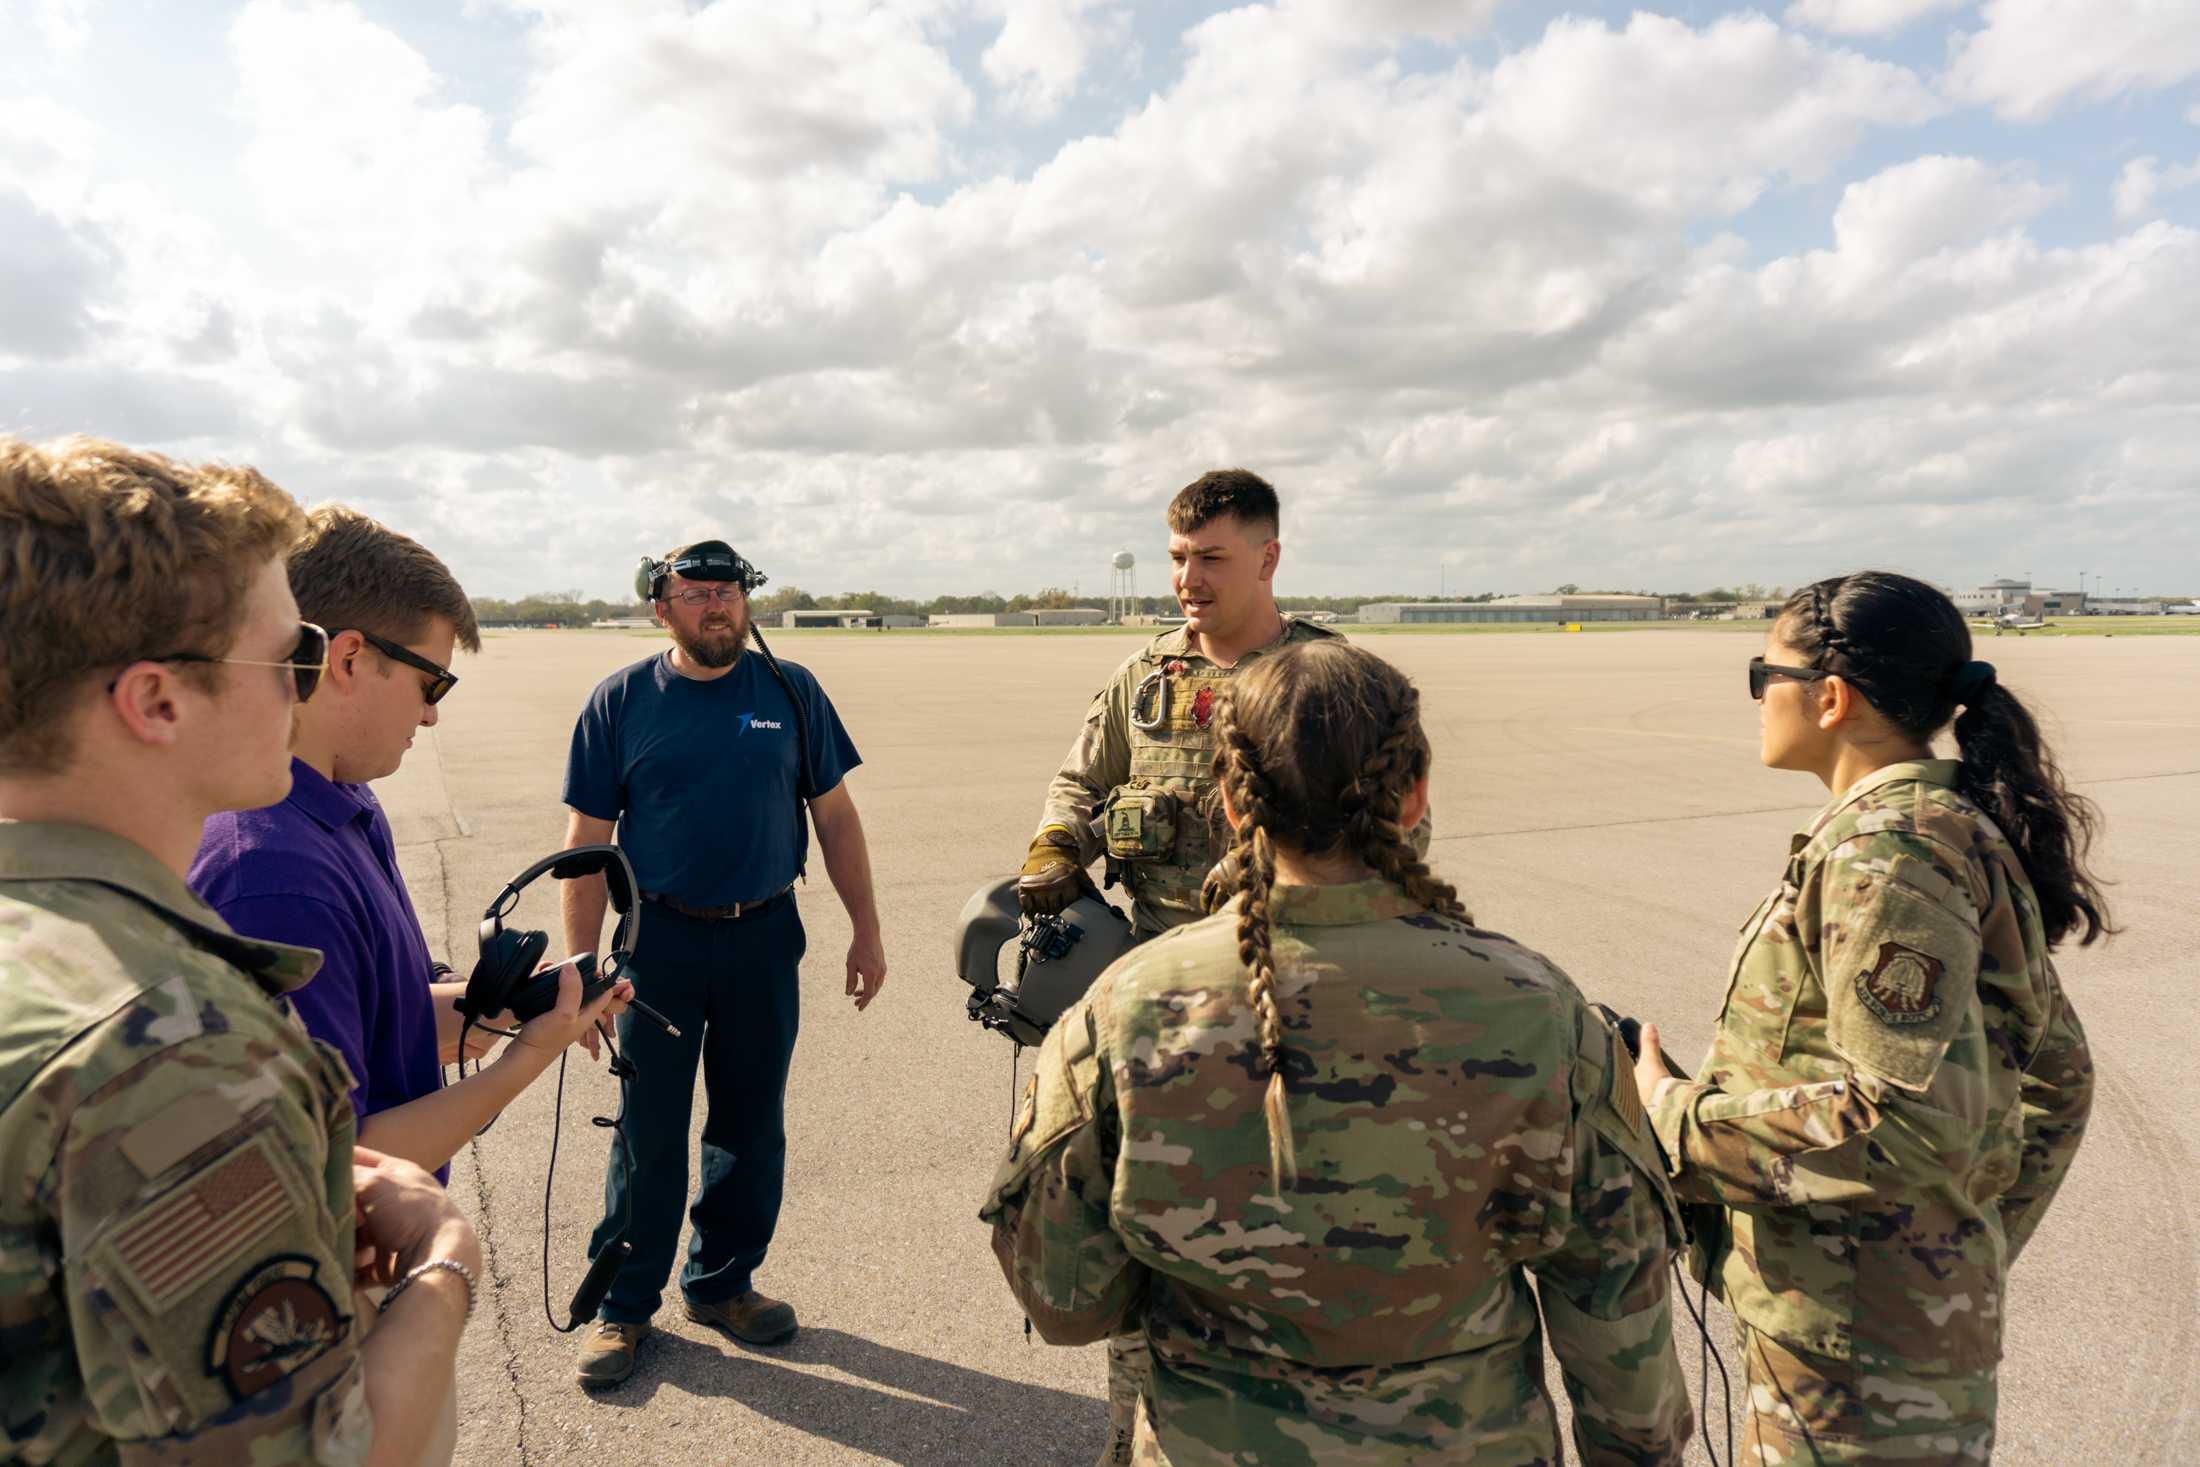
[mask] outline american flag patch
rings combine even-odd
[[[267,1155],[265,1138],[255,1138],[201,1175],[176,1188],[127,1223],[116,1236],[112,1245],[125,1273],[151,1307],[164,1308],[212,1275],[218,1268],[296,1210],[295,1204]]]

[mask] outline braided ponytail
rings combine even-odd
[[[1262,771],[1257,750],[1241,728],[1225,728],[1223,743],[1227,761],[1224,783],[1232,809],[1239,813],[1240,821],[1232,853],[1239,904],[1237,935],[1239,960],[1249,972],[1248,997],[1255,1011],[1262,1069],[1270,1076],[1263,1107],[1278,1209],[1287,1209],[1283,1188],[1297,1179],[1295,1146],[1287,1106],[1281,1018],[1275,1000],[1276,971],[1273,957],[1270,900],[1275,874],[1274,850],[1268,827],[1274,818],[1269,808],[1270,784]],[[1214,893],[1209,891],[1210,911],[1214,905]]]
[[[1429,768],[1429,748],[1418,718],[1418,695],[1402,674],[1374,654],[1338,642],[1299,644],[1264,657],[1233,679],[1219,715],[1215,776],[1237,824],[1233,845],[1203,883],[1203,900],[1209,913],[1237,900],[1236,936],[1257,1026],[1258,1071],[1268,1076],[1263,1106],[1278,1208],[1288,1207],[1284,1189],[1297,1183],[1298,1167],[1288,1104],[1288,1063],[1271,938],[1277,846],[1314,858],[1341,851],[1354,855],[1424,906],[1464,920],[1466,914],[1453,887],[1436,878],[1415,852],[1400,822],[1404,801]]]
[[[1390,723],[1367,771],[1347,786],[1344,803],[1347,807],[1346,834],[1359,858],[1422,906],[1462,921],[1472,921],[1454,886],[1436,877],[1412,844],[1402,820],[1403,801],[1427,771],[1430,752],[1418,718],[1419,691],[1407,682],[1393,707]]]

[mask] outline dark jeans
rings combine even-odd
[[[590,1243],[591,1256],[610,1239],[631,1191],[630,1255],[599,1312],[605,1320],[643,1323],[655,1312],[672,1269],[688,1177],[688,1134],[697,1064],[701,1061],[706,1102],[701,1181],[687,1213],[694,1224],[680,1288],[696,1304],[720,1303],[747,1291],[771,1241],[782,1201],[785,1152],[782,1102],[799,1020],[799,967],[807,943],[793,896],[742,922],[714,922],[685,917],[654,903],[646,904],[631,969],[638,995],[682,1031],[679,1039],[629,1013],[616,1021],[622,1051],[637,1067],[626,1128],[636,1161],[631,1181],[615,1150],[607,1173],[605,1215]]]

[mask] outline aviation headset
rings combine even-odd
[[[521,891],[546,874],[562,880],[603,874],[617,920],[609,949],[599,965],[585,955],[576,961],[583,981],[582,1000],[584,1006],[627,974],[638,923],[638,886],[626,854],[615,845],[599,844],[564,849],[531,865],[506,883],[485,910],[478,929],[479,956],[456,1007],[463,1016],[461,1054],[466,1033],[490,1014],[506,1012],[522,1023],[555,1007],[559,978],[557,969],[535,972],[549,945],[547,931],[506,929],[504,922],[516,908]],[[591,1321],[633,1245],[625,1239],[631,1219],[634,1158],[624,1127],[635,1069],[602,1025],[598,1026],[620,1088],[620,1105],[615,1117],[592,1117],[592,1124],[613,1131],[627,1180],[618,1226],[604,1246],[591,1257],[589,1269],[570,1302],[568,1322],[561,1326],[549,1312],[549,1240],[550,1200],[560,1133],[566,1057],[561,1052],[550,1158],[544,1187],[544,1236],[542,1266],[545,1314],[554,1330],[566,1334]],[[635,1005],[644,1017],[678,1033],[645,1006]],[[508,1037],[518,1031],[495,1029]]]
[[[638,598],[653,602],[663,599],[666,578],[675,573],[690,581],[737,582],[747,595],[767,584],[769,578],[721,540],[699,541],[665,560],[642,556],[635,576],[634,587]],[[810,763],[809,729],[805,706],[771,651],[752,617],[748,633],[794,710],[798,735],[798,804],[807,805],[815,797],[816,789]]]
[[[471,1025],[497,1012],[510,1012],[523,1023],[556,1005],[557,971],[535,972],[549,946],[548,932],[505,929],[504,922],[516,908],[521,891],[546,873],[562,880],[603,874],[616,921],[609,951],[591,973],[584,971],[584,1005],[624,975],[631,956],[638,917],[637,884],[629,860],[618,846],[603,844],[567,848],[535,863],[508,881],[485,910],[477,932],[479,956],[456,1007]]]

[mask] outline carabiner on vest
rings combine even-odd
[[[1129,722],[1140,730],[1152,730],[1162,726],[1168,715],[1170,688],[1166,668],[1149,674],[1135,686],[1129,709]],[[1154,704],[1154,711],[1149,715],[1143,712],[1150,696]]]

